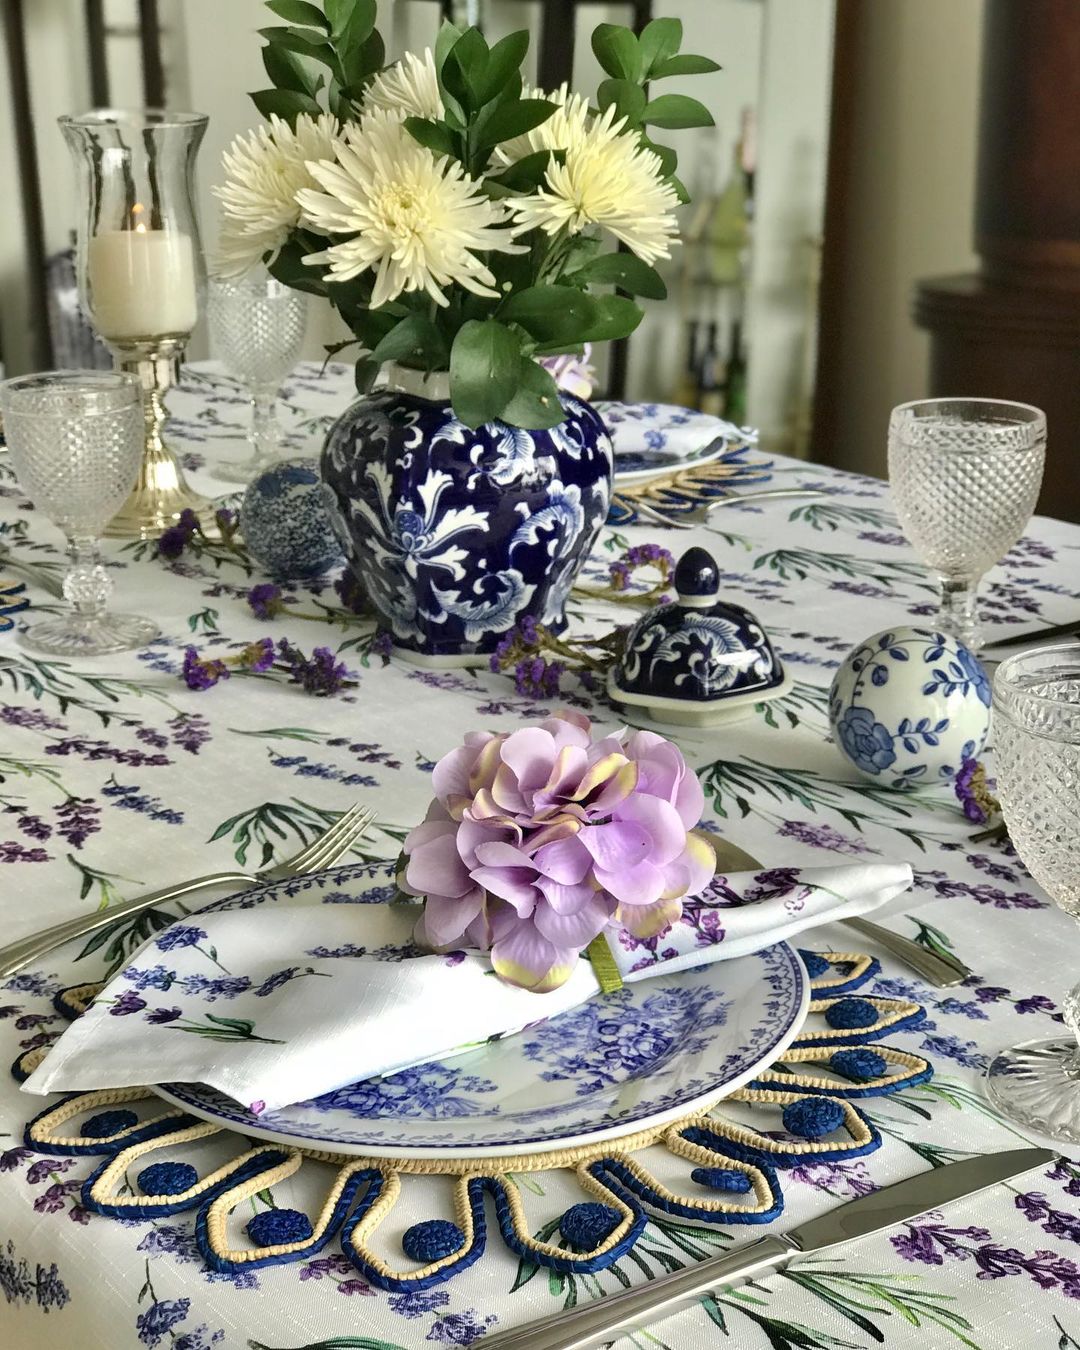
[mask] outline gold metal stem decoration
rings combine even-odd
[[[181,361],[186,343],[185,337],[165,337],[110,343],[117,368],[136,374],[143,388],[145,421],[145,448],[138,480],[128,500],[104,531],[109,537],[142,538],[155,537],[176,520],[183,509],[191,509],[201,516],[210,514],[212,502],[189,488],[177,458],[164,442],[162,430],[166,417],[164,398],[168,390],[179,382]]]

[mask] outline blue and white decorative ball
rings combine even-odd
[[[978,756],[986,740],[990,721],[991,689],[987,675],[974,655],[952,637],[924,628],[900,627],[873,635],[852,649],[837,672],[830,691],[829,717],[837,746],[863,777],[880,784],[903,789],[951,784],[965,759]]]
[[[282,460],[255,476],[245,491],[240,510],[240,527],[250,555],[270,575],[283,580],[300,580],[318,576],[342,561],[342,549],[331,523],[323,493],[317,460],[299,457]]]

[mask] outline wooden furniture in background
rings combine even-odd
[[[929,387],[932,395],[979,395],[1031,402],[1047,411],[1048,458],[1040,511],[1080,521],[1080,471],[1075,462],[1080,433],[1080,4],[1075,0],[987,0],[982,64],[975,242],[982,263],[979,273],[929,279],[917,284],[914,319],[931,334]]]

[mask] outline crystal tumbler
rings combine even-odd
[[[890,418],[888,456],[891,495],[902,526],[918,557],[939,575],[942,599],[936,625],[976,652],[982,641],[976,609],[978,580],[1016,544],[1033,512],[1044,470],[1047,419],[1039,409],[1022,404],[986,399],[934,399],[895,407]]]
[[[91,656],[140,647],[158,635],[158,627],[147,618],[109,613],[105,606],[113,584],[102,563],[99,542],[104,527],[128,497],[139,473],[144,441],[142,390],[136,376],[122,372],[56,371],[19,377],[0,384],[0,402],[8,446],[19,483],[37,508],[65,533],[72,558],[62,586],[71,608],[59,615],[40,619],[20,633],[20,644],[31,650],[54,655]]]
[[[998,793],[1012,844],[1029,872],[1063,910],[1080,920],[1080,643],[1067,643],[1026,651],[1004,660],[995,673],[993,703],[994,751]],[[987,1086],[990,1099],[1006,1115],[1026,1128],[1080,1143],[1080,985],[1064,997],[1063,1014],[1073,1037],[1024,1044],[997,1056],[988,1069]]]
[[[281,383],[299,359],[307,320],[307,296],[275,280],[262,266],[238,277],[210,277],[208,308],[212,348],[230,373],[242,381],[249,391],[253,408],[251,437],[254,452],[246,461],[222,463],[215,472],[215,476],[229,482],[246,482],[280,457],[281,434],[276,415],[276,402]]]

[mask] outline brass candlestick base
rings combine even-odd
[[[175,455],[164,443],[162,429],[166,415],[163,396],[179,380],[180,364],[186,343],[186,336],[174,336],[110,343],[117,368],[135,374],[143,387],[146,434],[144,454],[137,483],[127,501],[105,530],[108,537],[141,538],[155,537],[176,520],[183,509],[191,509],[202,518],[212,520],[213,502],[190,489]]]

